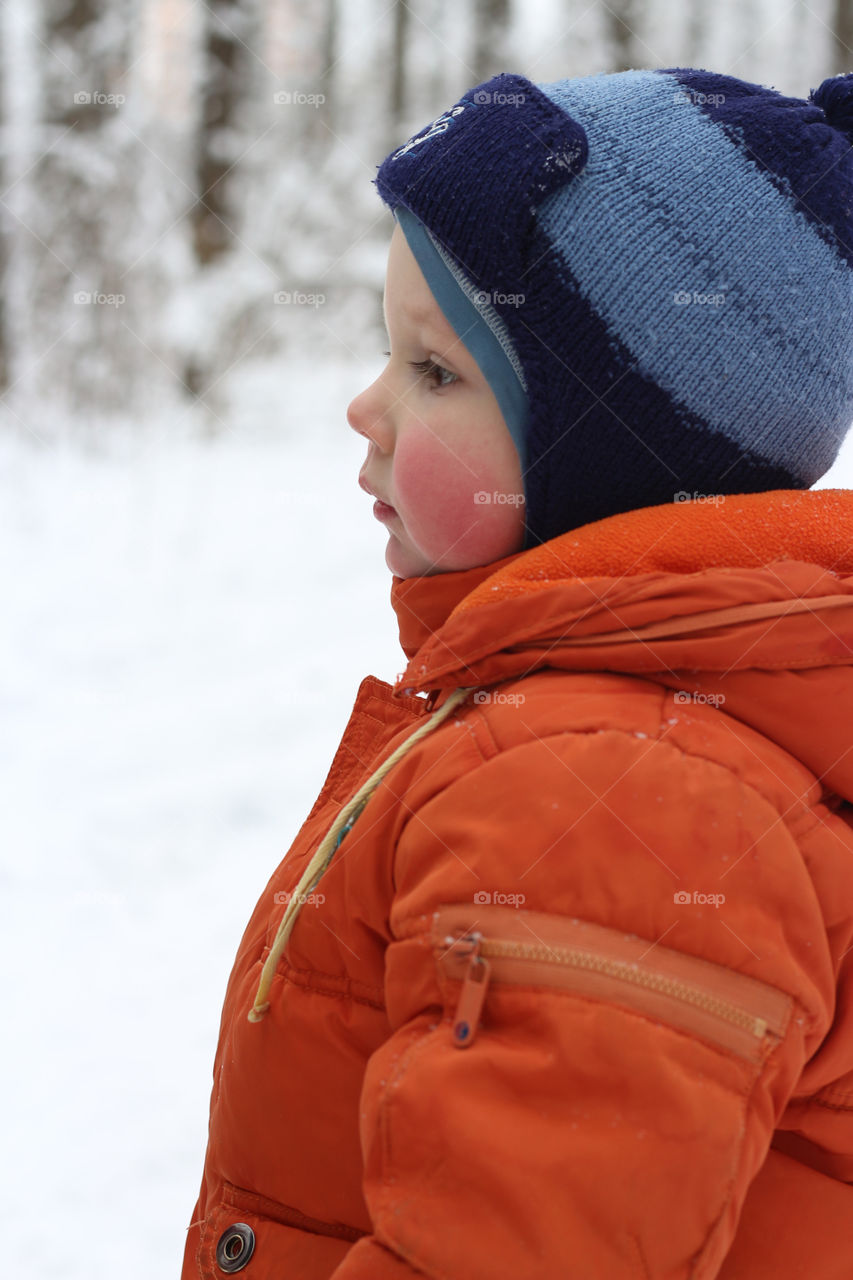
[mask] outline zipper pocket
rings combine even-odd
[[[791,1014],[793,999],[778,989],[730,969],[623,932],[584,921],[501,906],[457,904],[440,907],[433,915],[432,941],[440,971],[447,980],[461,983],[452,1024],[453,1043],[460,1048],[471,1046],[477,1035],[487,992],[493,985],[511,984],[560,990],[621,1005],[669,1026],[703,1038],[746,1059],[757,1061],[782,1039]]]

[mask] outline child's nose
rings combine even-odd
[[[346,415],[350,427],[359,434],[376,444],[383,451],[387,451],[392,441],[392,429],[386,413],[386,406],[381,392],[380,379],[377,380],[356,396],[349,404]]]

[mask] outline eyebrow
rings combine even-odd
[[[409,313],[407,319],[413,328],[419,328],[425,331],[427,339],[434,339],[433,343],[428,341],[423,345],[432,345],[435,349],[444,348],[446,353],[450,352],[461,340],[450,323],[440,312],[441,317],[447,327],[448,333],[439,335],[434,319],[422,308],[413,314]],[[383,297],[383,320],[386,334],[390,345],[390,331],[388,327],[384,294]]]

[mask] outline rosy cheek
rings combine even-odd
[[[448,569],[489,562],[519,548],[522,535],[522,518],[518,508],[511,505],[474,501],[479,492],[491,493],[501,488],[496,468],[480,458],[474,467],[471,460],[458,457],[432,435],[420,434],[400,441],[394,458],[394,490],[396,507],[411,540],[430,559]]]

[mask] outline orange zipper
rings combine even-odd
[[[675,1028],[695,1034],[745,1058],[756,1060],[784,1035],[793,1003],[790,996],[774,987],[722,966],[634,936],[587,922],[509,907],[459,905],[441,907],[433,917],[433,942],[444,977],[461,983],[452,1024],[453,1043],[460,1048],[471,1046],[477,1036],[487,992],[493,984],[511,984],[562,990],[619,1004]]]

